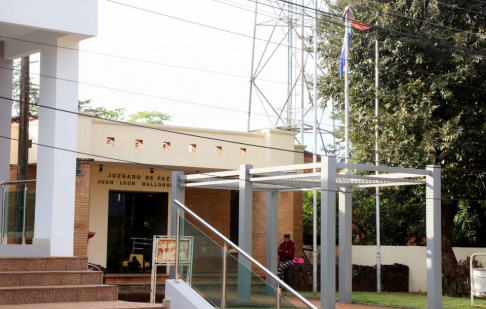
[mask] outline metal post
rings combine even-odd
[[[3,188],[2,204],[1,211],[2,216],[1,217],[2,223],[1,221],[0,228],[0,244],[5,244],[7,243],[7,239],[4,237],[5,225],[5,218],[6,212],[5,212],[7,200],[8,185],[4,185]]]
[[[349,42],[350,38],[349,35],[351,25],[348,17],[345,21],[346,40],[345,45],[345,163],[349,163]],[[345,171],[347,174],[347,169]]]
[[[301,145],[304,145],[304,91],[305,77],[304,56],[305,45],[304,42],[304,24],[305,20],[304,17],[305,9],[304,11],[305,5],[305,0],[302,0],[302,10],[301,15],[302,13],[301,24],[301,73],[300,71],[301,77],[301,129]]]
[[[258,0],[256,0],[255,5],[254,27],[253,38],[252,56],[251,61],[251,67],[250,84],[248,113],[247,128],[248,133],[250,130],[251,108],[252,100],[252,94],[254,79],[254,74],[253,70],[254,66],[255,44],[256,36],[257,23],[258,9]]]
[[[317,112],[318,104],[317,106],[318,96],[317,86],[318,74],[317,76],[318,68],[318,55],[317,32],[318,28],[317,25],[318,17],[318,13],[317,0],[315,0],[314,3],[315,7],[314,30],[313,36],[314,54],[314,81],[313,85],[314,89],[314,117],[313,121],[314,125],[313,130],[314,146],[313,163],[317,163]],[[313,190],[313,250],[312,254],[313,262],[313,294],[316,295],[317,291],[317,190]],[[317,169],[314,168],[313,172],[316,173]]]
[[[180,235],[179,237],[180,231],[180,209],[178,209],[177,212],[176,231],[176,241],[175,268],[175,282],[178,283],[179,281],[179,241]]]
[[[435,309],[442,308],[442,279],[441,258],[442,254],[441,245],[441,166],[427,166],[426,169],[430,172],[430,176],[426,176],[426,224],[427,252],[426,256],[427,274],[427,308],[431,308]]]
[[[156,295],[156,282],[157,274],[156,255],[156,249],[158,246],[156,242],[156,236],[153,236],[153,241],[152,260],[151,279],[151,288],[150,299],[150,303],[155,303]]]
[[[221,304],[221,309],[226,309],[226,287],[227,267],[227,254],[228,250],[227,243],[225,242],[223,247],[222,254],[222,259],[223,263],[222,268],[222,285]]]
[[[281,309],[281,290],[280,285],[277,285],[276,294],[276,309]]]
[[[23,205],[23,221],[22,244],[26,244],[26,216],[27,208],[26,210],[27,200],[27,190],[28,192],[27,184],[24,184],[24,188]]]
[[[378,166],[379,164],[379,128],[378,124],[379,110],[379,43],[377,39],[375,41],[375,117],[376,121],[375,130],[375,165]],[[377,293],[381,293],[381,241],[380,232],[381,228],[380,219],[380,193],[379,187],[376,187],[376,240],[376,252],[377,274]],[[376,171],[376,176],[380,172]]]

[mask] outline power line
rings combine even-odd
[[[468,48],[455,45],[448,44],[443,42],[439,40],[435,40],[431,42],[431,40],[420,36],[388,28],[378,26],[370,23],[365,23],[378,30],[384,31],[391,32],[412,38],[418,40],[443,46],[458,50],[467,52],[468,51],[474,54],[482,56],[486,56],[486,52],[484,52]],[[330,17],[334,19],[336,18],[343,19],[343,17],[332,13],[326,12],[313,8],[295,3],[290,2],[286,0],[278,0],[278,1],[292,5],[297,7],[311,10],[320,13],[324,16]],[[339,23],[335,23],[335,24],[345,27],[345,25]],[[251,1],[255,2],[255,0],[247,0]],[[335,22],[331,22],[329,23],[333,23]],[[108,0],[106,1],[112,1]]]
[[[486,14],[476,11],[468,9],[462,7],[456,6],[449,4],[447,4],[436,0],[434,1],[442,5],[447,7],[451,7],[452,9],[456,9],[464,11],[471,13],[480,14],[478,15],[486,16]]]
[[[104,0],[106,1],[133,9],[153,14],[180,21],[188,23],[207,28],[220,31],[231,34],[252,39],[253,39],[253,36],[244,34],[237,32],[204,24],[181,18],[158,12],[152,10],[146,9],[139,7],[118,2],[113,0]],[[288,45],[282,44],[275,42],[259,38],[254,39],[285,47],[289,47]]]
[[[241,78],[250,79],[251,78],[247,76],[229,73],[189,67],[159,62],[142,59],[104,53],[93,51],[83,50],[78,48],[74,48],[52,44],[45,43],[22,39],[16,38],[0,35],[0,38],[4,38],[9,40],[13,40],[22,42],[35,44],[74,51],[102,56],[113,58],[138,62],[155,65],[166,66],[181,69],[196,71],[200,72],[216,74],[221,75]],[[286,82],[282,81],[273,80],[267,79],[261,79],[259,80],[277,83],[286,84]]]
[[[94,157],[116,161],[130,164],[146,166],[146,167],[172,171],[181,171],[187,173],[193,173],[193,171],[184,170],[177,167],[177,169],[162,165],[144,163],[117,158],[99,155],[73,150],[32,142],[33,145],[39,146],[62,151]],[[429,200],[452,201],[484,202],[486,200],[478,199],[452,198],[443,197],[439,198],[430,197],[430,198],[425,197],[396,195],[385,195],[381,194],[380,197],[387,198],[395,198],[418,199]],[[217,179],[225,179],[237,181],[241,181],[250,182],[250,180],[237,178],[234,178],[230,176],[215,176],[209,173],[196,173]],[[21,141],[17,139],[0,135],[0,138],[6,139],[19,142],[30,143],[29,141]],[[367,192],[362,190],[353,192],[353,194],[370,194]],[[337,193],[339,190],[319,189],[320,191],[333,192]],[[267,182],[262,181],[261,184],[273,185],[273,186],[277,185],[275,183]]]

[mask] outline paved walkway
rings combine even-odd
[[[19,309],[23,308],[34,309],[129,309],[127,308],[136,309],[159,309],[163,308],[161,304],[152,304],[138,303],[119,301],[97,301],[93,302],[82,302],[60,303],[52,303],[32,304],[10,305],[0,305],[0,309]]]

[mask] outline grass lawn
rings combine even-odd
[[[392,293],[384,292],[379,295],[373,292],[353,292],[353,302],[360,303],[399,307],[412,308],[427,308],[427,298],[425,294],[401,293]],[[443,296],[443,308],[471,309],[470,298],[459,298]],[[486,308],[486,299],[479,299],[475,298],[475,308]],[[313,297],[313,292],[303,292],[302,295],[306,297]],[[319,292],[317,297],[321,297]]]

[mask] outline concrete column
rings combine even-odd
[[[172,186],[171,190],[172,194],[172,198],[170,202],[171,208],[170,206],[170,211],[169,215],[170,219],[169,226],[170,224],[170,236],[176,236],[176,227],[177,213],[178,205],[173,200],[177,200],[183,204],[184,192],[183,187],[180,186],[180,176],[184,176],[184,172],[174,171],[172,174]],[[175,279],[175,267],[171,265],[169,275],[170,279]]]
[[[240,165],[239,188],[239,217],[238,246],[248,254],[252,255],[252,220],[253,194],[252,185],[250,181],[250,176],[249,171],[252,167],[252,165]],[[237,298],[239,302],[247,302],[251,301],[251,263],[245,258],[239,255],[238,272],[238,285]]]
[[[11,139],[10,141],[11,132],[12,101],[7,99],[0,99],[0,181],[9,181],[10,173],[10,161]],[[0,97],[12,98],[13,61],[4,59],[4,43],[0,41],[0,66],[6,69],[0,69]],[[3,214],[0,210],[0,233],[3,233]],[[0,189],[0,199],[3,198],[3,189]],[[0,200],[0,204],[4,202]]]
[[[326,309],[335,309],[336,277],[336,269],[335,265],[336,255],[335,249],[336,241],[335,237],[336,221],[335,217],[336,215],[336,165],[335,157],[322,157],[321,166],[321,254],[321,308]]]
[[[441,167],[429,165],[426,169],[431,172],[431,176],[426,176],[426,227],[427,249],[426,257],[427,269],[427,308],[437,309],[442,308],[442,284],[441,261],[442,256],[441,243]]]
[[[267,192],[266,233],[266,266],[268,270],[277,275],[278,269],[278,258],[277,254],[278,248],[278,192],[273,191],[271,192]],[[273,294],[276,287],[276,281],[270,278],[267,278],[267,294]]]
[[[340,188],[339,191],[339,302],[344,303],[352,303],[352,188]]]
[[[39,142],[38,157],[36,206],[34,244],[49,245],[49,256],[73,256],[75,194],[75,181],[77,138],[77,114],[45,108],[39,108]],[[79,52],[62,48],[54,48],[50,46],[40,46],[40,105],[77,113],[78,89],[78,84],[61,80],[43,77],[44,75],[73,80],[78,80],[79,63]],[[57,39],[53,43],[78,50],[79,42]]]
[[[9,139],[11,136],[11,125],[12,105],[12,101],[7,99],[0,99],[0,173],[0,181],[9,181],[10,169],[10,156],[11,140]],[[0,96],[12,99],[13,61],[4,59],[4,43],[0,41],[0,66],[6,69],[0,68]]]

